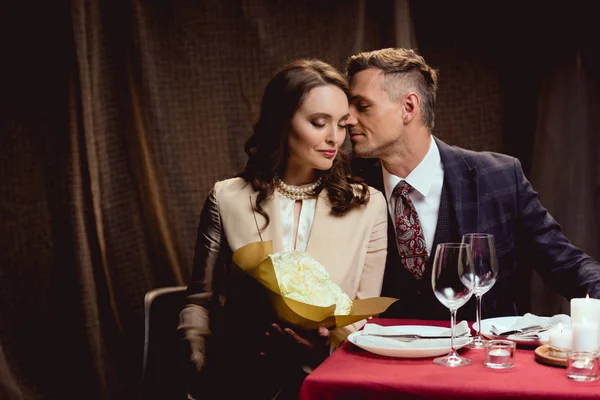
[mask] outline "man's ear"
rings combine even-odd
[[[417,94],[413,92],[410,92],[403,97],[403,102],[402,106],[403,110],[403,119],[406,124],[415,116],[420,104],[420,100]]]

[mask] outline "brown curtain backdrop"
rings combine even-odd
[[[78,1],[64,2],[11,2],[0,5],[0,47],[4,54],[0,116],[0,247],[0,324],[2,399],[138,399],[143,339],[143,296],[149,288],[186,283],[190,274],[198,217],[205,197],[213,182],[239,172],[245,161],[243,145],[257,116],[262,90],[275,69],[297,57],[318,57],[341,68],[346,57],[358,49],[389,46],[391,1],[368,4],[364,1],[246,1],[236,0],[179,1]]]
[[[544,74],[539,95],[538,117],[532,166],[532,181],[538,189],[541,198],[548,209],[561,224],[563,230],[570,240],[596,259],[600,259],[600,249],[597,229],[600,218],[598,195],[600,191],[600,151],[598,134],[600,130],[600,93],[598,86],[600,76],[587,46],[582,46],[565,54],[564,59]],[[550,314],[563,313],[569,314],[570,308],[569,302],[539,282],[540,278],[536,274],[532,292],[532,305]]]
[[[414,29],[397,25],[413,19],[416,46],[429,62],[442,71],[435,134],[447,142],[472,149],[503,151],[520,157],[528,173],[534,152],[541,188],[547,184],[542,175],[565,162],[565,157],[551,155],[557,147],[540,147],[544,114],[569,123],[558,127],[548,118],[555,140],[569,143],[577,137],[588,156],[579,160],[575,177],[558,167],[551,175],[560,175],[568,198],[579,197],[588,179],[579,222],[568,228],[592,254],[600,253],[591,237],[594,200],[597,143],[588,147],[598,126],[579,124],[594,111],[597,80],[577,99],[580,114],[568,116],[573,103],[563,108],[537,77],[546,70],[549,81],[561,85],[562,75],[571,76],[573,86],[586,84],[552,54],[565,46],[579,45],[586,69],[598,54],[579,31],[568,34],[570,42],[555,46],[557,21],[570,26],[595,26],[580,22],[583,14],[554,11],[548,20],[537,8],[497,2],[495,12],[484,11],[479,2],[455,4],[431,1],[395,1],[339,0],[275,1],[227,0],[11,1],[0,4],[0,186],[0,399],[138,399],[142,357],[143,331],[143,295],[152,287],[185,284],[189,276],[199,212],[213,181],[234,175],[245,164],[243,145],[257,116],[261,93],[274,69],[297,57],[318,57],[342,69],[344,58],[357,51],[393,46]],[[542,191],[545,198],[552,204],[552,188]],[[572,214],[566,211],[558,217],[568,219]],[[588,71],[586,80],[599,77]]]

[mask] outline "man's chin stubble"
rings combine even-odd
[[[359,158],[376,158],[373,151],[367,150],[357,150],[356,146],[352,146],[353,155]]]

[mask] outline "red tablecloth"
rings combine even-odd
[[[375,355],[346,342],[306,378],[301,388],[299,400],[336,399],[498,399],[514,398],[523,399],[600,399],[600,380],[593,382],[576,382],[566,378],[566,368],[548,366],[539,363],[535,360],[534,349],[517,349],[514,368],[506,370],[494,370],[483,366],[484,354],[483,350],[461,349],[460,354],[473,359],[473,365],[455,368],[433,365],[432,358],[416,359],[394,358]],[[435,321],[384,319],[374,319],[369,322],[385,325],[426,325],[449,326],[449,321]]]

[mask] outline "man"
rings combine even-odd
[[[600,298],[600,265],[575,246],[561,233],[560,226],[540,203],[518,160],[510,156],[488,152],[475,152],[447,145],[432,135],[437,85],[437,72],[426,64],[423,58],[410,49],[384,49],[352,56],[347,60],[346,70],[352,93],[350,112],[358,121],[349,131],[354,154],[353,166],[355,173],[364,177],[368,183],[385,193],[390,211],[388,254],[382,295],[400,298],[383,316],[447,319],[449,311],[435,298],[431,286],[431,271],[436,245],[445,242],[460,242],[463,234],[473,232],[484,232],[494,234],[499,264],[499,274],[496,284],[483,298],[483,317],[522,315],[518,305],[526,286],[527,268],[532,265],[540,272],[545,281],[567,298],[586,296]],[[471,301],[459,311],[459,315],[474,320],[474,307]]]

